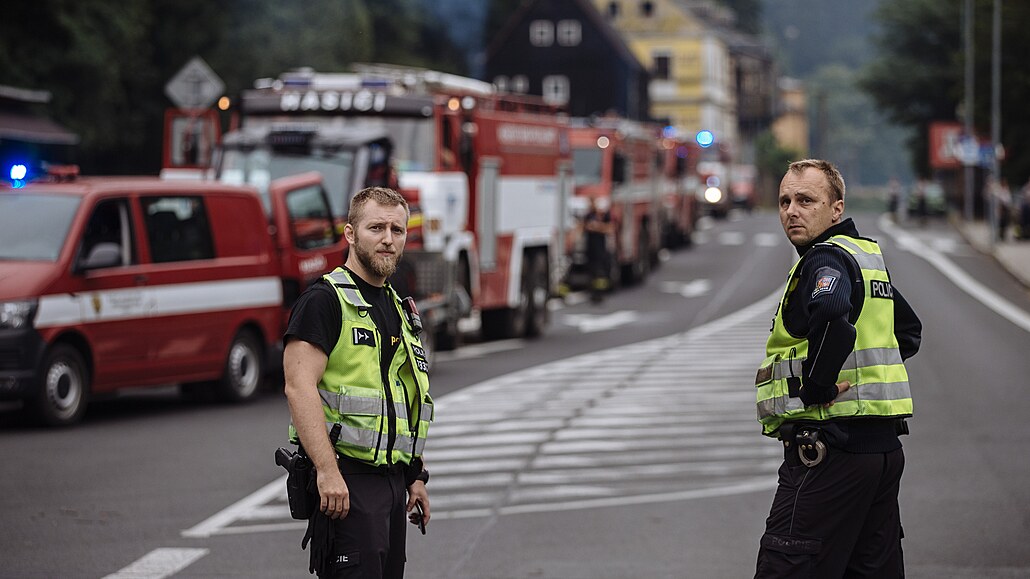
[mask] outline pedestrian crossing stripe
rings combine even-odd
[[[500,376],[437,398],[437,420],[431,429],[425,456],[434,476],[431,492],[434,519],[479,517],[697,499],[773,489],[783,452],[779,444],[762,436],[753,410],[753,372],[762,359],[769,319],[779,292],[727,316],[675,335],[568,358]],[[182,533],[188,537],[304,529],[304,522],[290,520],[283,477]]]

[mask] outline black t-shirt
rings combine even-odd
[[[293,307],[287,329],[284,335],[284,344],[293,339],[299,339],[316,345],[329,355],[338,343],[342,329],[342,311],[336,289],[323,279],[307,287]],[[382,353],[381,364],[385,375],[401,338],[401,318],[392,300],[391,292],[384,287],[372,286],[352,272],[350,273],[363,297],[372,307],[370,313],[373,322],[380,333]]]

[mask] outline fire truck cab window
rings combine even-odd
[[[333,226],[333,219],[323,191],[319,186],[309,186],[292,191],[286,195],[287,207],[295,244],[298,249],[313,249],[333,245],[338,239]]]
[[[575,183],[576,186],[590,185],[600,183],[602,175],[602,168],[603,152],[599,149],[595,147],[589,148],[577,148],[573,149],[573,167]]]

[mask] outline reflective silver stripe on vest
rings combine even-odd
[[[831,245],[838,244],[849,248],[856,252],[853,256],[860,267],[864,269],[882,271],[886,271],[886,267],[882,255],[869,253],[864,250],[849,240],[835,237],[825,243]]]
[[[346,272],[336,272],[328,275],[340,290],[342,290],[344,296],[350,304],[358,308],[369,309],[372,307],[364,300],[353,281]]]
[[[902,364],[903,362],[899,349],[893,348],[870,348],[865,350],[854,351],[849,355],[842,368],[846,369],[875,366],[882,366]],[[802,376],[802,363],[807,358],[793,358],[795,359],[782,360],[773,367],[772,379],[777,380],[793,376]]]
[[[338,441],[349,445],[367,449],[371,449],[375,447],[380,437],[378,431],[367,430],[343,424],[340,424],[341,430]],[[336,423],[326,423],[327,429],[331,430]]]
[[[373,449],[379,440],[379,433],[346,425],[341,425],[341,431],[338,441],[345,444],[362,448]],[[410,436],[398,433],[395,440],[395,450],[416,455],[423,454],[426,442],[426,438],[420,438],[416,441]],[[335,423],[326,423],[327,429],[331,430]]]
[[[835,403],[858,400],[869,401],[888,401],[905,400],[911,398],[909,381],[890,383],[870,383],[851,388],[836,398]],[[757,406],[760,419],[784,414],[788,412],[805,408],[800,398],[791,398],[785,395],[760,401]]]
[[[324,401],[331,403],[329,407],[335,409],[342,415],[346,414],[357,415],[380,415],[385,416],[385,399],[380,398],[358,397],[320,391]],[[433,405],[423,403],[421,409],[420,420],[428,422],[432,419]],[[398,416],[406,417],[408,412],[406,404],[402,402],[398,402],[393,405]]]

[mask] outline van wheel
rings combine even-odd
[[[230,402],[241,402],[253,399],[256,395],[264,373],[264,362],[260,342],[251,330],[241,330],[235,337],[230,347],[226,361],[223,375],[218,384],[218,394],[222,400]]]
[[[85,412],[89,396],[89,375],[83,357],[78,350],[67,344],[56,344],[45,356],[39,377],[40,390],[30,402],[32,409],[41,422],[49,426],[64,426],[79,422]]]

